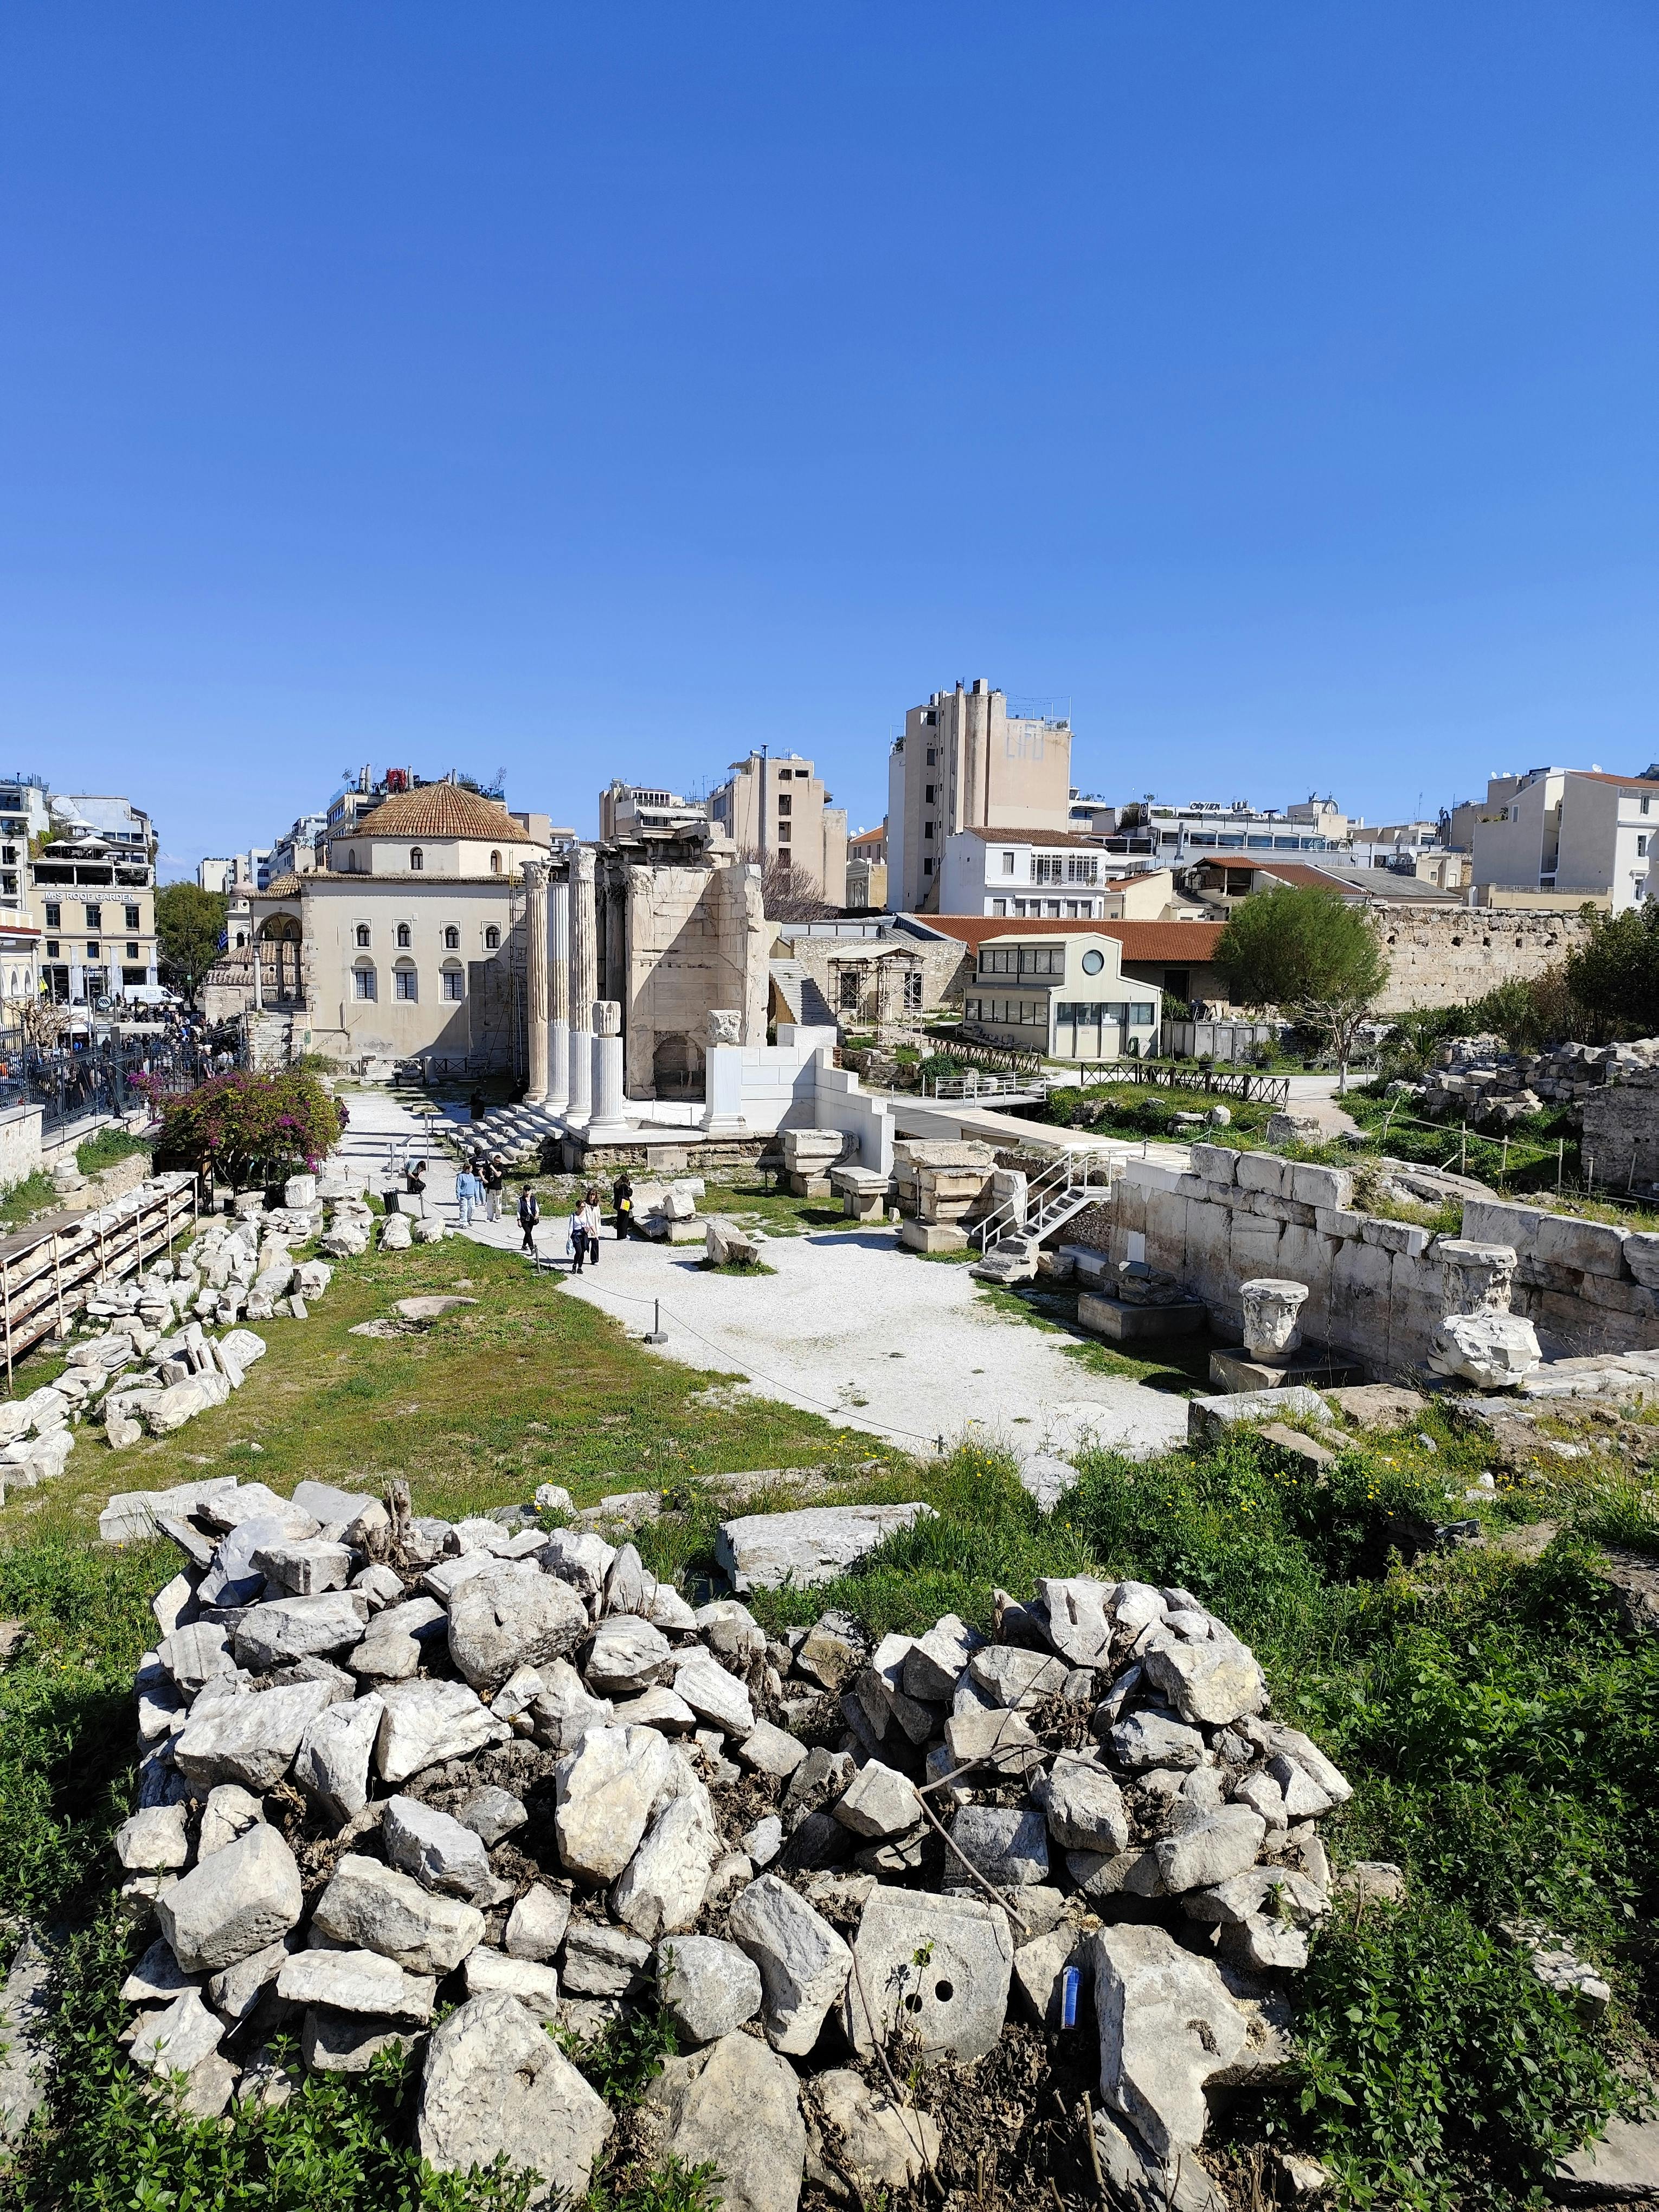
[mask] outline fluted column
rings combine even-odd
[[[615,1139],[628,1134],[623,1101],[623,1056],[620,1002],[599,1000],[592,1004],[592,1115],[586,1133],[590,1144],[607,1139]]]
[[[524,1102],[527,1106],[544,1107],[548,1099],[550,1068],[548,915],[547,869],[544,864],[533,861],[525,864],[527,1038],[527,1079]]]
[[[569,1010],[569,935],[570,887],[568,875],[556,875],[548,886],[549,915],[547,970],[550,1049],[547,1107],[553,1114],[562,1115],[568,1106],[570,1091]]]
[[[569,1126],[584,1126],[591,1116],[592,1103],[592,1035],[591,1025],[597,988],[595,855],[591,847],[577,846],[572,856],[570,893],[570,952],[568,969],[573,1024],[570,1034],[570,1096],[565,1119]]]

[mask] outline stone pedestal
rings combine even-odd
[[[842,1196],[847,1218],[865,1221],[880,1222],[884,1220],[887,1201],[892,1188],[891,1178],[873,1169],[851,1166],[832,1169],[829,1180],[831,1189]]]
[[[966,1231],[952,1224],[931,1223],[908,1218],[902,1225],[900,1234],[902,1243],[909,1249],[925,1254],[964,1252],[969,1248]]]
[[[623,1060],[620,1003],[613,1001],[596,1001],[591,1009],[593,1024],[592,1114],[586,1133],[590,1143],[617,1140],[628,1134],[629,1126],[625,1117],[623,1091]]]
[[[1237,1394],[1304,1386],[1322,1389],[1364,1382],[1364,1370],[1356,1364],[1314,1356],[1312,1347],[1305,1347],[1303,1357],[1279,1363],[1253,1359],[1246,1349],[1212,1352],[1209,1361],[1209,1380],[1212,1391]]]
[[[1114,1342],[1133,1342],[1194,1334],[1207,1324],[1207,1309],[1197,1301],[1146,1304],[1132,1303],[1103,1294],[1086,1292],[1080,1294],[1078,1302],[1078,1326]]]

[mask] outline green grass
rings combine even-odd
[[[83,1174],[92,1175],[135,1154],[150,1152],[149,1142],[112,1126],[102,1129],[76,1147],[76,1164]]]
[[[51,1206],[56,1195],[51,1177],[45,1170],[38,1170],[29,1176],[9,1187],[0,1198],[0,1224],[9,1228],[21,1227],[37,1213]]]
[[[708,1183],[697,1207],[702,1214],[728,1217],[742,1225],[757,1227],[771,1237],[793,1237],[869,1227],[848,1217],[840,1199],[802,1198],[781,1188],[769,1188],[757,1181],[733,1184]]]
[[[719,1494],[698,1477],[761,1467],[823,1467],[846,1478],[847,1498],[927,1500],[936,1511],[825,1589],[757,1595],[754,1609],[775,1629],[845,1605],[876,1631],[919,1629],[948,1610],[988,1626],[997,1587],[1024,1595],[1040,1573],[1124,1573],[1194,1589],[1256,1649],[1281,1717],[1308,1729],[1350,1774],[1355,1800],[1323,1826],[1335,1860],[1386,1856],[1407,1869],[1407,1906],[1335,1913],[1295,1990],[1304,2066],[1291,2081],[1218,2117],[1218,2141],[1273,2139],[1318,2154],[1339,2174],[1341,2204],[1411,2212],[1498,2212],[1531,2204],[1547,2161],[1595,2128],[1616,2098],[1613,2061],[1641,2057],[1659,2024],[1650,1928],[1659,1896],[1659,1638],[1634,1633],[1596,1571],[1595,1539],[1651,1549],[1659,1540],[1652,1489],[1626,1454],[1564,1462],[1545,1480],[1506,1483],[1489,1508],[1462,1500],[1490,1448],[1431,1409],[1401,1435],[1352,1442],[1322,1477],[1250,1434],[1141,1464],[1085,1452],[1079,1487],[1045,1519],[997,1455],[972,1448],[927,1465],[645,1352],[614,1322],[504,1254],[451,1244],[346,1262],[310,1322],[261,1325],[271,1348],[232,1404],[120,1456],[86,1437],[60,1483],[18,1498],[0,1517],[0,1607],[28,1636],[0,1674],[0,1911],[76,1928],[56,2032],[58,2069],[45,2121],[0,2191],[0,2206],[85,2212],[442,2212],[522,2202],[516,2179],[440,2180],[411,2154],[412,2071],[389,2058],[365,2081],[314,2077],[282,2109],[195,2125],[153,2107],[115,2046],[119,1978],[143,1941],[112,1917],[108,1832],[131,1802],[132,1665],[154,1633],[147,1599],[174,1565],[164,1544],[112,1553],[90,1541],[94,1510],[108,1492],[232,1469],[286,1491],[303,1474],[368,1487],[410,1472],[419,1509],[452,1513],[524,1498],[550,1477],[586,1504],[608,1489],[659,1486],[666,1510],[638,1540],[649,1565],[695,1581],[712,1570]],[[1570,1938],[1614,1985],[1611,2017],[1590,2022],[1539,1986],[1497,1931],[1515,1913],[1534,1913]],[[1470,1515],[1490,1526],[1552,1516],[1562,1531],[1535,1561],[1483,1547],[1409,1556],[1413,1531]],[[714,2212],[707,2175],[603,2173],[585,2212]],[[416,1339],[362,1340],[348,1329],[408,1291],[459,1288],[482,1300]],[[1208,1346],[1191,1339],[1134,1358],[1079,1342],[1073,1355],[1098,1370],[1188,1388]],[[647,2020],[630,2044],[587,2051],[581,2062],[630,2096],[668,2047]],[[1000,1310],[1064,1332],[1064,1300],[1044,1294],[989,1293]]]

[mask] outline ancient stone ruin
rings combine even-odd
[[[957,2155],[909,2084],[914,2069],[983,2063],[1017,2021],[1079,2040],[1098,2087],[1089,2158],[1137,2202],[1213,2203],[1201,2160],[1211,2092],[1260,2085],[1290,2062],[1293,1981],[1333,1888],[1318,1823],[1350,1788],[1312,1741],[1271,1717],[1269,1688],[1252,1653],[1188,1590],[1073,1577],[996,1598],[992,1638],[947,1616],[922,1635],[869,1638],[847,1617],[826,1613],[771,1640],[738,1597],[693,1606],[623,1544],[514,1508],[454,1523],[415,1515],[401,1484],[378,1499],[307,1481],[289,1498],[222,1477],[155,1496],[143,1516],[179,1547],[180,1571],[155,1599],[158,1639],[138,1671],[138,1808],[117,1833],[126,1911],[154,1936],[125,1983],[131,2064],[149,2075],[179,2074],[192,2112],[290,2095],[296,2068],[355,2074],[390,2044],[420,2045],[418,2146],[444,2172],[507,2159],[540,2174],[539,2196],[582,2191],[617,2121],[563,2047],[648,2002],[666,2007],[681,2042],[632,2120],[638,2155],[714,2163],[728,2212],[792,2212],[808,2179],[830,2199],[868,2205]],[[722,1535],[737,1577],[757,1586],[830,1573],[925,1507],[847,1508],[848,1527],[732,1522]]]

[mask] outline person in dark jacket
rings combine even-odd
[[[526,1186],[520,1197],[517,1211],[518,1219],[523,1233],[522,1250],[535,1257],[535,1237],[541,1216],[538,1197],[533,1188]]]
[[[631,1234],[633,1218],[633,1186],[625,1167],[618,1175],[613,1185],[613,1206],[615,1218],[615,1231],[617,1241],[626,1241]]]

